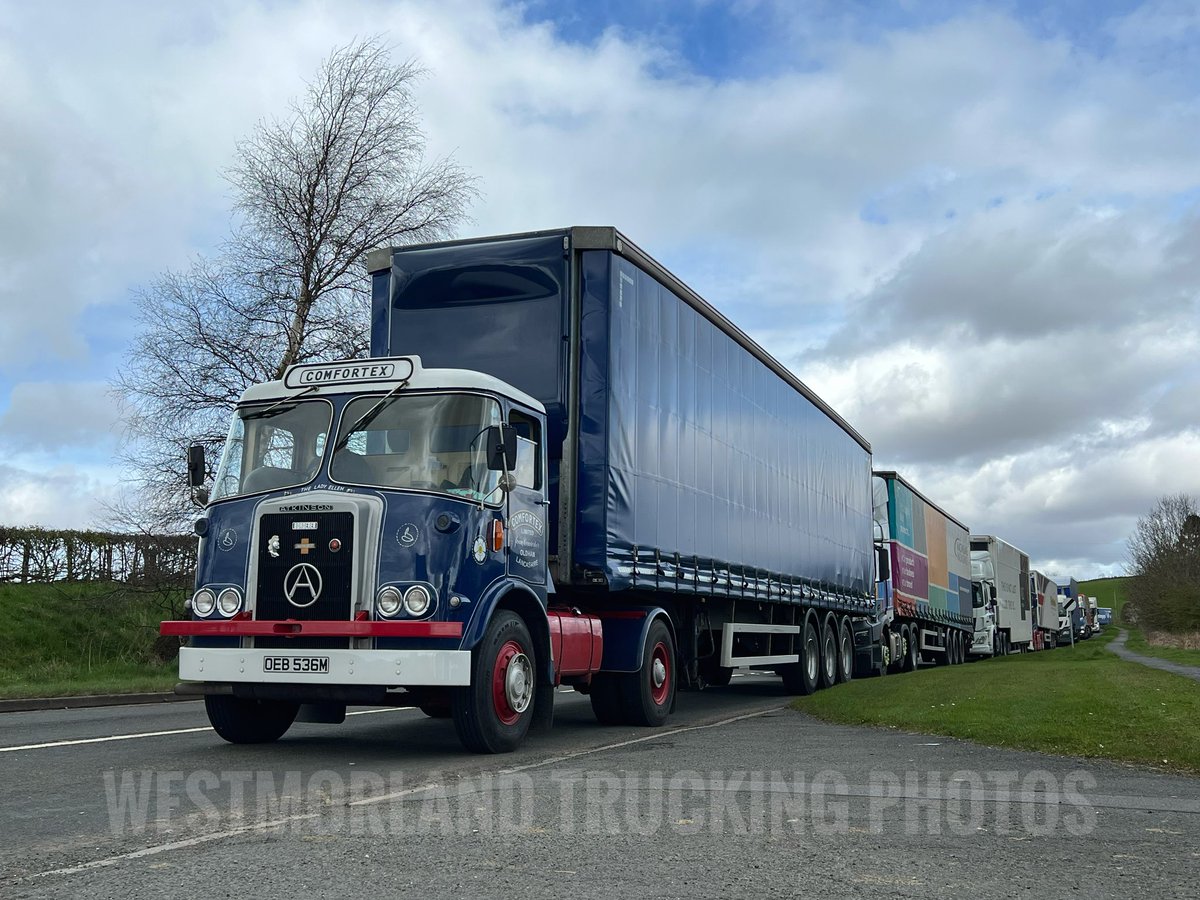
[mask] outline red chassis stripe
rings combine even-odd
[[[461,638],[463,625],[457,622],[403,621],[339,621],[309,620],[259,621],[246,619],[218,621],[163,621],[160,626],[160,635],[185,636],[302,636],[362,638],[382,637]]]

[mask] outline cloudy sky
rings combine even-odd
[[[720,308],[825,397],[874,443],[876,466],[896,468],[975,531],[998,533],[1025,549],[1042,571],[1086,577],[1122,571],[1127,534],[1162,493],[1200,493],[1200,9],[1195,2],[1092,0],[969,3],[913,0],[526,0],[340,0],[336,2],[121,2],[37,4],[0,0],[0,525],[103,526],[100,503],[119,490],[117,405],[107,386],[132,336],[131,297],[136,288],[210,250],[229,229],[229,192],[219,173],[257,120],[282,110],[333,47],[376,33],[430,71],[418,94],[432,155],[451,155],[479,178],[482,193],[462,236],[584,224],[614,224]]]

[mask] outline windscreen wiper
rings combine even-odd
[[[318,389],[318,385],[311,385],[293,397],[280,399],[263,410],[251,412],[242,416],[243,421],[247,420],[269,418],[293,410],[297,405],[296,401],[301,397]]]
[[[409,382],[405,379],[385,395],[356,421],[345,433],[333,448],[335,452],[344,448],[348,443],[352,435],[368,425],[395,399],[399,393]]]

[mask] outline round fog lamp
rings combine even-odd
[[[389,586],[382,589],[379,594],[377,600],[377,606],[378,610],[382,615],[390,617],[395,615],[400,611],[402,604],[402,594],[397,588]]]
[[[430,603],[430,595],[427,589],[419,585],[410,588],[406,593],[404,597],[404,605],[407,612],[413,616],[421,616],[428,610]]]
[[[200,616],[207,616],[212,613],[216,605],[216,597],[213,591],[203,587],[194,594],[192,602],[192,608],[195,613]]]
[[[234,588],[230,587],[222,590],[218,597],[217,602],[220,613],[224,616],[231,617],[237,613],[241,606],[241,597],[238,591]]]

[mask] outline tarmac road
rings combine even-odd
[[[448,721],[426,719],[418,710],[362,710],[340,726],[297,724],[277,745],[227,746],[210,731],[200,703],[12,713],[0,717],[0,897],[338,896],[671,897],[916,897],[1106,896],[1200,897],[1200,781],[1108,764],[993,749],[941,738],[830,725],[784,709],[788,698],[773,678],[746,675],[722,690],[682,695],[666,729],[598,727],[585,697],[560,692],[555,730],[535,736],[519,753],[485,758],[463,753]]]

